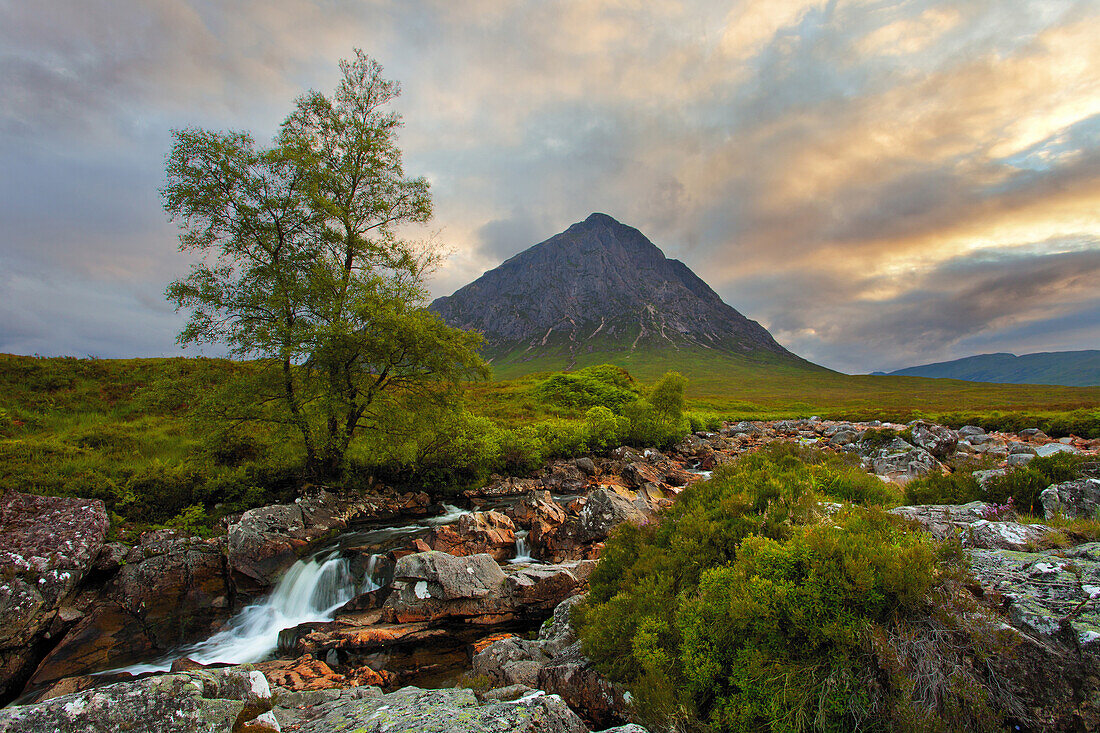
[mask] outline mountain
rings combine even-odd
[[[550,369],[564,369],[605,362],[647,366],[644,371],[677,366],[719,355],[737,360],[820,369],[783,348],[760,324],[747,318],[726,303],[682,262],[669,258],[639,231],[597,212],[563,232],[516,255],[449,296],[439,298],[429,307],[451,325],[483,333],[486,339],[483,355],[492,362],[497,373],[513,374]]]
[[[951,361],[916,366],[890,372],[891,376],[916,376],[958,379],[967,381],[1076,386],[1100,386],[1100,350],[1082,350],[1077,351],[1032,353],[1019,356],[1009,353],[984,354]]]

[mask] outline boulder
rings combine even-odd
[[[1100,605],[1100,543],[1092,543],[1065,550],[1046,552],[1018,552],[1003,550],[969,550],[970,570],[988,598],[996,600],[1001,613],[1008,622],[1001,631],[1010,633],[1008,653],[992,655],[987,661],[990,676],[1019,699],[1028,712],[1029,729],[1059,731],[1100,729]]]
[[[841,447],[855,443],[859,435],[854,429],[848,428],[835,431],[830,437],[828,442],[830,446],[837,447]]]
[[[566,520],[565,511],[553,501],[551,494],[547,491],[533,491],[506,511],[508,515],[516,525],[529,529],[535,524],[540,522],[550,526],[557,526]]]
[[[102,501],[59,497],[44,497],[9,491],[0,496],[0,605],[0,701],[5,701],[18,692],[45,652],[79,617],[65,609],[102,549],[109,523]]]
[[[939,541],[956,535],[965,547],[995,549],[1025,550],[1041,545],[1055,531],[1044,525],[1030,525],[1009,521],[992,521],[992,506],[981,502],[973,502],[963,505],[921,505],[896,507],[888,512],[915,522]]]
[[[597,471],[595,464],[592,458],[588,457],[581,457],[573,460],[573,464],[584,474],[587,476],[592,477],[596,475]]]
[[[435,551],[404,556],[398,560],[391,592],[382,607],[381,619],[387,623],[437,622],[446,620],[483,625],[500,623],[547,613],[563,599],[582,591],[594,565],[591,561],[562,564],[511,567],[507,575],[489,555],[456,557]]]
[[[896,438],[884,447],[872,451],[864,460],[865,465],[876,474],[901,483],[942,470],[942,466],[928,451],[912,445],[900,438]]]
[[[1070,519],[1081,517],[1094,517],[1100,509],[1100,479],[1090,478],[1084,478],[1052,485],[1039,494],[1045,517],[1049,519],[1060,516]]]
[[[1073,455],[1079,454],[1079,450],[1071,445],[1059,443],[1049,443],[1035,448],[1035,454],[1039,457],[1048,457],[1060,453],[1067,453]]]
[[[643,524],[648,521],[648,516],[631,501],[615,492],[601,488],[589,493],[586,503],[579,513],[578,521],[581,532],[580,540],[585,543],[605,540],[613,528],[624,522]]]
[[[0,711],[0,733],[17,733],[36,731],[63,731],[70,733],[134,730],[138,728],[148,733],[207,733],[213,731],[280,731],[279,723],[270,712],[273,702],[269,684],[263,674],[247,666],[161,675],[105,686],[61,696],[36,704],[10,707]]]
[[[1007,457],[1005,465],[1009,467],[1014,467],[1025,466],[1029,463],[1036,457],[1034,453],[1018,452],[1009,454]]]
[[[552,617],[543,625],[536,640],[526,640],[513,637],[495,642],[473,657],[474,673],[485,675],[497,686],[521,684],[531,686],[559,695],[590,724],[599,728],[628,721],[630,714],[630,707],[624,691],[598,672],[582,654],[579,642],[570,625],[570,615],[574,606],[583,601],[583,596],[578,595],[561,602],[555,609]]]
[[[225,565],[226,538],[204,540],[197,537],[181,537],[172,529],[144,534],[139,543],[128,551],[122,566],[98,595],[86,614],[43,660],[31,679],[32,686],[46,685],[63,678],[130,664],[182,644],[204,639],[222,626],[230,614],[230,592]]]
[[[399,731],[415,731],[419,733],[588,733],[584,722],[557,696],[526,688],[514,691],[514,699],[479,701],[471,690],[458,688],[429,690],[407,687],[385,695],[372,688],[361,688],[295,693],[284,696],[273,712],[286,728],[305,733],[329,733],[336,730],[346,730],[361,733],[395,733]]]
[[[957,432],[960,437],[969,439],[971,437],[985,435],[986,431],[982,427],[971,425],[965,425],[958,430]]]
[[[937,424],[922,420],[918,420],[908,424],[915,445],[923,449],[936,458],[946,458],[955,452],[958,442],[958,435],[955,431]]]
[[[230,526],[228,534],[228,557],[231,576],[238,591],[248,595],[258,594],[273,585],[282,574],[298,559],[298,555],[307,545],[304,519],[301,508],[297,504],[267,506],[246,511],[238,522]]]
[[[991,469],[985,470],[974,471],[971,475],[979,484],[983,489],[996,478],[1005,476],[1008,472],[1004,469]]]
[[[541,479],[545,489],[551,492],[560,494],[569,493],[577,493],[585,491],[589,485],[588,475],[572,462],[562,461],[554,461],[544,471]]]
[[[488,554],[498,561],[512,557],[515,552],[515,524],[506,516],[496,511],[464,513],[455,524],[435,527],[423,541],[429,548],[458,556]]]

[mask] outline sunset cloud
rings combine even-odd
[[[949,1],[744,0],[734,3],[692,1],[390,0],[310,2],[150,2],[124,12],[107,0],[71,0],[62,3],[0,3],[0,201],[0,351],[121,355],[173,353],[178,320],[159,298],[164,285],[185,269],[157,196],[172,126],[250,129],[270,137],[298,94],[311,87],[328,90],[336,83],[336,61],[362,46],[402,84],[406,169],[432,181],[436,215],[416,236],[437,234],[453,253],[432,284],[436,295],[447,294],[509,256],[600,210],[636,227],[699,273],[733,306],[772,329],[778,340],[807,358],[848,372],[893,368],[987,351],[1095,348],[1100,333],[1100,122],[1100,8],[1085,0]]]

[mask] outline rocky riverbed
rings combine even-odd
[[[338,496],[319,489],[291,504],[257,508],[230,519],[224,535],[208,540],[165,530],[146,534],[134,547],[105,542],[108,520],[101,501],[8,494],[0,498],[0,695],[23,702],[0,711],[0,730],[113,730],[109,715],[131,715],[114,699],[147,700],[154,730],[333,730],[337,721],[361,730],[589,730],[630,723],[629,695],[591,669],[568,625],[568,609],[585,592],[588,577],[610,531],[621,522],[655,522],[681,491],[716,467],[771,441],[789,441],[855,454],[866,470],[896,484],[950,468],[946,465],[982,456],[994,474],[1059,451],[1096,456],[1100,440],[1051,439],[1037,431],[993,435],[972,426],[957,430],[921,421],[907,425],[812,420],[728,423],[720,432],[689,435],[669,453],[620,447],[606,455],[553,462],[531,476],[497,478],[455,500],[462,507],[437,505],[425,494]],[[1100,727],[1100,611],[1100,554],[1095,545],[1044,551],[1051,528],[1002,520],[978,501],[970,505],[897,507],[894,511],[938,537],[957,536],[970,555],[977,595],[997,597],[999,622],[1019,636],[1023,657],[1004,664],[1005,685],[1017,685],[1038,719],[1056,730],[1091,721]],[[1093,516],[1100,505],[1100,477],[1086,468],[1082,476],[1044,490],[1042,504],[1050,516]],[[282,692],[275,703],[260,703],[260,678]],[[488,685],[488,690],[449,689],[462,675]],[[905,432],[907,438],[873,439],[883,427]]]

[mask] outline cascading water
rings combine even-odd
[[[168,670],[175,659],[185,656],[201,664],[224,663],[236,664],[259,661],[277,648],[280,631],[308,622],[329,621],[334,617],[335,611],[358,594],[379,588],[374,579],[376,556],[370,558],[364,578],[359,583],[351,576],[349,560],[331,555],[296,562],[279,581],[272,593],[265,599],[243,609],[229,621],[223,629],[205,641],[176,651],[168,657],[151,663],[135,665],[118,670],[138,674],[143,672]]]
[[[527,544],[528,531],[522,530],[515,533],[516,551],[516,555],[512,562],[533,562],[534,558],[530,554],[530,549]]]

